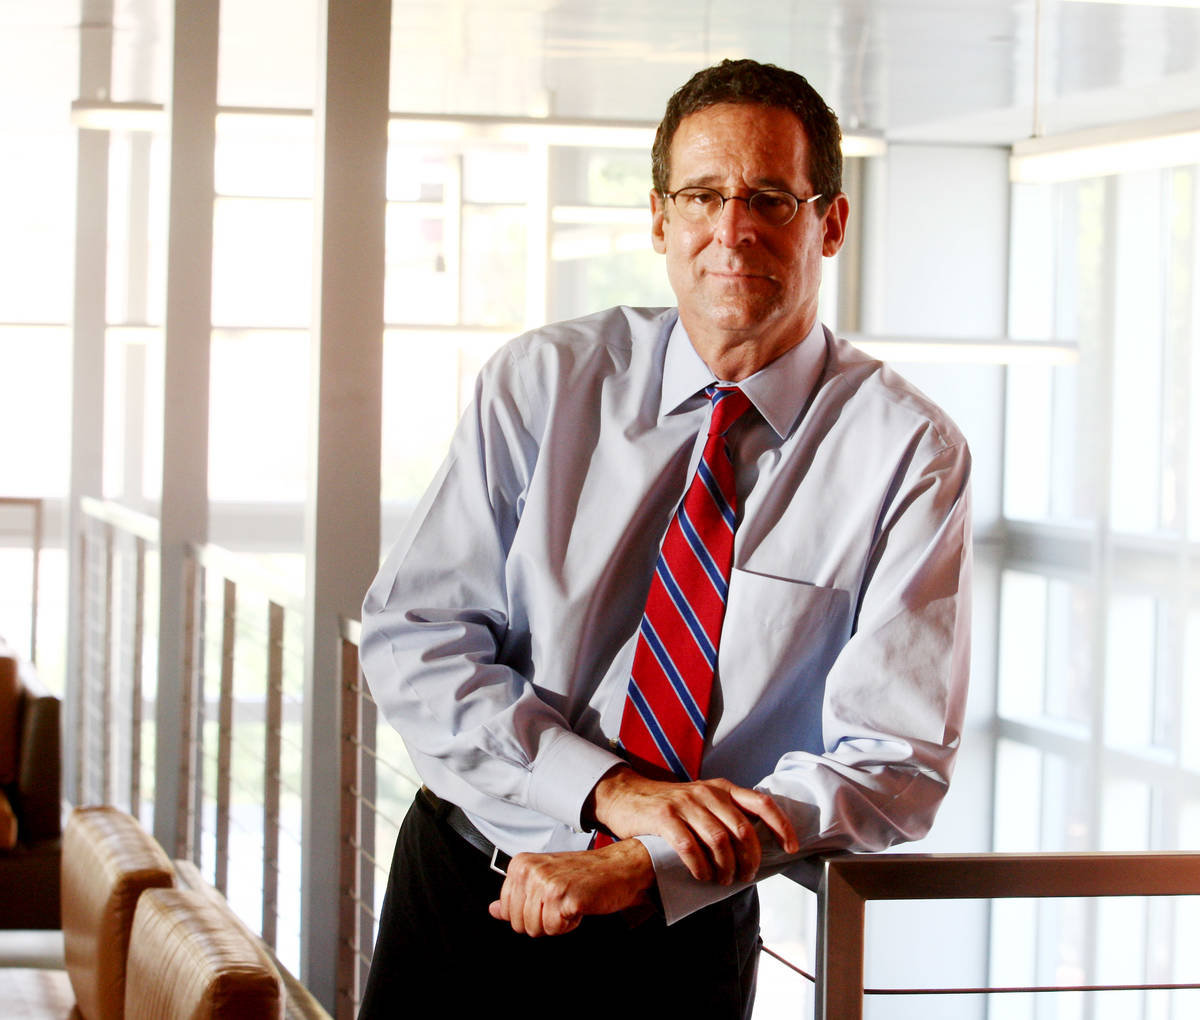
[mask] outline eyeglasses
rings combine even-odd
[[[802,199],[784,190],[770,189],[756,191],[748,196],[725,196],[714,189],[703,187],[689,187],[665,194],[666,198],[672,199],[681,216],[689,222],[715,226],[727,201],[743,201],[754,218],[764,225],[771,227],[782,227],[794,218],[800,206],[812,203],[823,196],[818,194]]]

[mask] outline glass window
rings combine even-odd
[[[1164,269],[1164,322],[1162,445],[1163,475],[1161,493],[1162,502],[1160,526],[1165,531],[1178,535],[1187,534],[1188,484],[1200,478],[1200,474],[1190,460],[1188,450],[1200,447],[1200,433],[1189,429],[1192,399],[1191,374],[1200,361],[1200,346],[1196,343],[1198,319],[1195,309],[1196,296],[1195,275],[1200,263],[1196,249],[1200,234],[1196,229],[1196,218],[1199,213],[1196,192],[1196,169],[1179,168],[1170,172],[1167,179],[1166,216],[1168,231]]]
[[[1091,586],[1050,579],[1048,583],[1046,646],[1046,691],[1045,712],[1049,717],[1090,727],[1092,712],[1092,677],[1094,666],[1095,601]]]
[[[472,397],[475,378],[482,364],[510,335],[504,332],[487,333],[404,331],[388,330],[384,343],[382,501],[411,504],[419,498],[446,454],[456,423]]]
[[[1119,282],[1114,295],[1113,358],[1111,512],[1114,529],[1147,533],[1157,529],[1160,507],[1163,322],[1163,274],[1166,254],[1162,245],[1162,173],[1152,171],[1121,176],[1117,182],[1116,205],[1115,279]]]
[[[315,173],[315,139],[313,118],[307,115],[279,115],[236,113],[220,113],[217,118],[216,145],[214,156],[215,188],[217,195],[308,198],[312,196]]]
[[[461,322],[473,325],[499,325],[524,323],[526,314],[525,292],[527,211],[524,207],[484,206],[468,206],[463,210],[463,229]]]
[[[1196,959],[1200,958],[1200,897],[1180,897],[1175,902],[1173,938],[1170,943],[1173,972],[1177,981],[1194,981]],[[1183,803],[1179,812],[1179,845],[1193,849],[1200,846],[1200,800],[1190,799]],[[1200,1007],[1200,992],[1191,992],[1189,998],[1181,1001]]]
[[[1189,769],[1200,772],[1200,683],[1196,682],[1200,675],[1200,607],[1192,607],[1186,614],[1184,640],[1181,693],[1182,705],[1180,729],[1180,741],[1182,764]],[[1200,846],[1199,842],[1182,844]]]
[[[465,202],[480,204],[522,204],[527,201],[534,172],[532,154],[527,146],[481,146],[468,149],[462,154],[463,198]]]
[[[1052,425],[1056,375],[1054,369],[1033,365],[1011,366],[1007,372],[1004,510],[1007,517],[1019,519],[1037,519],[1051,517],[1050,483],[1053,448],[1047,437],[1053,434]]]
[[[1007,570],[1003,575],[1001,598],[1001,644],[999,654],[999,711],[1001,715],[1018,718],[1035,718],[1043,715],[1045,699],[1047,584],[1043,577]]]
[[[312,105],[316,79],[318,5],[312,0],[241,0],[237,3],[223,5],[220,12],[220,66],[218,80],[218,103],[222,106],[308,108]]]
[[[1007,517],[1078,522],[1096,519],[1098,496],[1109,481],[1098,476],[1105,464],[1097,460],[1094,437],[1111,431],[1104,371],[1106,340],[1110,327],[1103,257],[1109,191],[1103,181],[1086,181],[1050,187],[1023,186],[1014,191],[1011,314],[1014,335],[1076,341],[1080,354],[1077,366],[1011,366],[1008,371],[1004,507]]]
[[[75,210],[76,129],[69,121],[70,104],[79,78],[77,34],[69,31],[37,33],[35,46],[28,31],[0,31],[0,203],[0,322],[66,323],[71,317],[72,298],[69,253],[74,250]],[[0,376],[18,378],[19,364],[1,362]],[[57,376],[65,386],[70,376]]]
[[[1042,789],[1042,753],[1039,749],[1013,741],[1001,739],[997,746],[996,789],[994,805],[994,833],[993,848],[998,852],[1029,852],[1041,848],[1040,808]]]
[[[1009,305],[1010,333],[1014,338],[1037,340],[1056,339],[1055,310],[1056,306],[1055,237],[1056,194],[1052,189],[1017,183],[1012,189],[1011,210]]]
[[[453,324],[458,320],[458,271],[459,247],[456,234],[448,236],[445,212],[440,203],[388,204],[386,231],[387,265],[385,291],[385,322],[392,323]]]
[[[1200,612],[1194,604],[1194,534],[1199,519],[1200,379],[1195,277],[1200,263],[1196,166],[1014,191],[1011,319],[1015,329],[1078,339],[1079,363],[1055,369],[1009,368],[1005,514],[1023,518],[1021,573],[1003,571],[1000,625],[999,710],[1018,719],[997,758],[996,847],[1003,850],[1034,836],[1019,814],[1037,790],[1040,849],[1129,850],[1195,847],[1200,810],[1188,792],[1200,767]],[[1099,899],[1070,914],[1043,903],[1036,918],[1038,977],[1063,982],[1190,981],[1184,961],[1194,957],[1200,913],[1194,901]],[[1196,999],[1189,995],[1158,992],[1045,999],[1025,1013],[1008,1006],[1013,1016],[1165,1017],[1188,1014]],[[1025,949],[993,941],[993,978],[1005,967],[1029,970]],[[1006,917],[1020,908],[996,906],[994,934],[1018,938]],[[1083,955],[1049,950],[1069,928]],[[1094,710],[1103,711],[1103,747],[1088,739]],[[1068,570],[1084,575],[1068,582],[1056,575]],[[1175,940],[1185,939],[1192,951],[1180,954]]]
[[[1142,748],[1151,746],[1154,736],[1154,713],[1156,682],[1157,623],[1155,601],[1145,595],[1117,594],[1111,600],[1108,614],[1107,665],[1105,680],[1105,740],[1111,747]]]
[[[145,132],[113,132],[110,137],[106,280],[107,288],[107,319],[109,323],[136,324],[159,323],[163,322],[166,280],[167,142],[166,136]]]
[[[307,331],[263,331],[245,332],[215,332],[213,338],[211,360],[209,478],[209,499],[266,502],[301,501],[305,498],[308,459],[309,339]]]
[[[313,213],[311,203],[304,200],[239,198],[219,198],[214,207],[212,314],[213,326],[293,326],[306,329],[311,318]]]
[[[111,98],[120,101],[163,102],[170,92],[173,0],[138,0],[137,4],[116,5],[120,28],[112,37]]]
[[[6,437],[3,444],[3,493],[7,495],[38,496],[61,496],[66,494],[70,461],[70,421],[71,338],[67,328],[26,326],[0,326],[0,377],[8,381],[0,408],[0,435]]]
[[[137,508],[144,499],[152,503],[158,499],[161,489],[162,424],[162,330],[153,328],[113,326],[106,331],[106,356],[104,410],[104,496]]]

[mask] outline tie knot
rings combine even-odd
[[[727,387],[709,386],[706,391],[713,404],[713,408],[708,431],[709,436],[724,435],[750,406],[749,398],[737,387]]]

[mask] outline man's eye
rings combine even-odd
[[[755,197],[755,202],[763,211],[785,208],[788,203],[787,197],[781,193],[775,192],[760,192]]]
[[[714,193],[709,191],[684,192],[685,201],[692,206],[700,207],[704,207],[712,204],[718,200],[718,196]]]

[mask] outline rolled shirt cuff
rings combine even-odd
[[[583,807],[599,780],[614,767],[625,762],[611,751],[564,729],[556,737],[553,743],[539,754],[536,767],[530,777],[527,806],[572,827],[578,833],[586,830],[582,817]]]
[[[658,892],[666,923],[671,924],[704,907],[733,895],[749,887],[752,883],[734,881],[728,885],[696,880],[678,855],[662,837],[651,835],[635,836],[646,848],[652,859]]]

